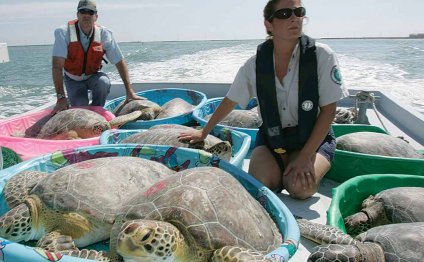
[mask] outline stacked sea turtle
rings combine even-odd
[[[174,116],[182,114],[189,112],[193,109],[193,105],[180,98],[174,98],[161,106],[154,102],[146,99],[142,100],[133,100],[127,103],[123,102],[116,107],[113,113],[117,116],[125,115],[137,111],[142,112],[138,119],[141,120],[149,120],[165,118]]]
[[[41,239],[38,243],[40,247],[52,252],[61,252],[65,254],[104,261],[138,261],[143,258],[153,261],[270,261],[264,255],[282,244],[282,238],[274,222],[264,209],[243,187],[236,179],[221,169],[210,167],[193,168],[175,173],[158,163],[142,159],[121,157],[90,160],[68,166],[46,176],[36,173],[39,182],[27,183],[32,175],[28,173],[20,174],[8,183],[6,192],[13,201],[15,207],[0,219],[0,236],[15,241]],[[79,250],[78,248],[110,237],[110,250],[108,254],[91,250]],[[159,179],[157,183],[149,187],[150,181]],[[143,171],[144,180],[137,175]],[[133,191],[127,187],[138,188]],[[153,177],[147,182],[147,177]]]

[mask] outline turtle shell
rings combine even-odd
[[[193,130],[189,127],[179,127],[176,125],[165,125],[163,128],[157,127],[152,128],[143,132],[138,133],[130,136],[122,140],[121,143],[129,143],[150,144],[169,145],[179,147],[193,147],[197,149],[206,149],[218,143],[223,142],[220,139],[209,134],[204,141],[204,146],[192,145],[187,142],[183,142],[179,141],[179,137],[182,131]]]
[[[387,134],[372,132],[357,132],[344,135],[337,138],[337,149],[361,153],[375,155],[408,158],[418,158],[422,159],[424,156],[415,150],[412,146],[402,139]]]
[[[181,115],[188,113],[193,110],[194,106],[191,104],[180,98],[175,98],[171,100],[162,105],[162,110],[156,118],[157,119],[172,117],[174,116]]]
[[[375,196],[383,201],[386,214],[387,218],[393,223],[421,222],[424,222],[424,188],[418,187],[399,187],[382,191]]]
[[[142,111],[142,115],[138,118],[141,120],[151,120],[155,118],[161,111],[162,110],[160,106],[156,103],[146,99],[142,99],[144,100],[133,100],[124,105],[123,104],[124,102],[117,106],[114,112],[113,113],[118,116],[126,115],[135,111]]]
[[[385,225],[373,228],[361,234],[356,238],[362,242],[371,242],[379,244],[382,248],[384,253],[385,261],[389,262],[400,261],[414,261],[418,262],[424,261],[424,250],[422,247],[422,243],[424,243],[424,223],[420,222],[416,223],[406,223]]]
[[[266,253],[278,247],[282,243],[282,238],[274,222],[265,210],[246,190],[235,178],[223,170],[213,167],[199,167],[178,172],[173,176],[163,180],[135,197],[124,206],[117,218],[118,223],[114,225],[111,236],[117,236],[122,225],[126,221],[139,219],[167,221],[177,227],[184,236],[190,247],[194,250],[202,249],[210,252],[224,246],[236,246],[243,247]]]
[[[153,161],[135,157],[109,157],[89,160],[70,165],[57,170],[38,183],[32,190],[31,193],[37,195],[49,209],[54,210],[67,212],[74,211],[92,216],[100,220],[113,221],[116,213],[127,199],[131,199],[136,193],[166,177],[167,177],[175,172],[160,163]]]
[[[58,138],[59,134],[64,134],[72,130],[75,131],[79,138],[88,138],[100,135],[100,133],[106,130],[111,129],[109,123],[104,117],[97,113],[86,109],[76,108],[74,109],[70,109],[59,112],[56,114],[42,127],[38,136],[39,138],[56,139],[65,139],[67,138]]]
[[[262,123],[259,117],[256,107],[250,110],[245,110],[235,109],[229,113],[226,117],[219,122],[219,124],[233,127],[248,128],[258,128],[261,124]],[[213,114],[205,116],[205,120],[209,120],[212,115]]]

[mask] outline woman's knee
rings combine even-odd
[[[266,186],[272,190],[273,189],[280,188],[282,183],[281,178],[281,171],[278,165],[273,157],[271,153],[267,152],[264,148],[260,148],[253,151],[251,158],[249,168],[249,173],[264,184]]]
[[[305,189],[301,187],[288,187],[286,189],[290,196],[291,197],[295,199],[298,199],[303,200],[309,198],[315,194],[318,191],[317,188],[313,188]]]

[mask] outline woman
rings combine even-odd
[[[331,128],[336,109],[336,102],[348,94],[342,84],[337,61],[334,53],[328,46],[318,43],[302,33],[303,21],[306,11],[299,0],[269,0],[264,9],[264,24],[270,38],[258,47],[257,54],[248,60],[240,69],[229,91],[203,130],[180,134],[180,139],[192,142],[203,140],[219,121],[229,114],[237,104],[244,108],[252,97],[258,97],[260,112],[263,123],[258,132],[255,147],[252,153],[248,172],[272,190],[280,192],[284,187],[293,198],[305,199],[317,192],[320,181],[328,170],[335,151],[335,138]]]

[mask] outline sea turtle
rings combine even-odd
[[[354,132],[341,136],[336,139],[337,143],[337,149],[361,153],[375,155],[387,156],[394,157],[411,158],[415,158],[424,159],[424,155],[423,155],[418,152],[408,143],[402,139],[386,134],[374,132]]]
[[[11,180],[11,185],[6,185],[5,198],[16,206],[0,218],[0,236],[9,240],[19,242],[39,239],[43,247],[49,249],[64,236],[70,236],[75,241],[75,245],[81,247],[104,240],[109,238],[110,231],[115,220],[115,216],[122,204],[144,188],[150,186],[176,172],[157,162],[135,157],[109,157],[88,160],[64,167],[40,179],[38,174],[32,178],[39,182],[32,180],[28,172],[16,174],[17,178]],[[23,202],[18,204],[24,198]]]
[[[398,187],[381,191],[374,196],[370,196],[363,201],[361,211],[345,218],[345,226],[348,233],[353,236],[365,231],[372,227],[392,223],[424,222],[424,188],[420,187]]]
[[[311,262],[317,261],[324,262],[336,261],[343,262],[363,262],[367,261],[380,262],[397,262],[401,261],[416,262],[420,262],[424,261],[424,249],[421,247],[424,242],[424,222],[392,224],[385,225],[372,228],[356,237],[355,239],[336,228],[325,225],[314,223],[304,219],[297,219],[301,235],[302,236],[321,245],[312,249],[308,261]]]
[[[133,112],[140,112],[140,116],[137,118],[140,120],[151,120],[156,118],[158,114],[162,111],[162,108],[156,103],[146,99],[141,99],[143,100],[132,100],[128,102],[123,102],[117,106],[115,110],[112,112],[117,116],[121,116],[132,113]]]
[[[110,244],[110,250],[107,261],[120,261],[121,257],[126,261],[191,261],[195,262],[206,261],[272,261],[265,258],[266,254],[280,246],[282,242],[282,237],[272,219],[265,210],[246,190],[237,180],[224,170],[212,167],[199,167],[182,171],[157,183],[143,192],[141,191],[122,208],[111,231]],[[72,254],[78,255],[79,251]]]
[[[171,100],[162,105],[162,110],[156,117],[156,119],[166,118],[174,116],[181,115],[185,114],[193,110],[194,106],[191,104],[180,98],[175,98]]]
[[[188,129],[192,129],[192,128],[180,125],[167,125],[163,126],[159,125],[160,126],[155,126],[149,129],[136,134],[134,134],[122,140],[121,143],[153,144],[165,145],[169,145],[177,147],[186,147],[204,150],[218,156],[222,159],[229,161],[231,158],[232,153],[232,149],[231,145],[228,141],[224,141],[209,134],[204,141],[196,143],[191,143],[183,141],[180,141],[179,137],[182,132]]]
[[[3,169],[4,169],[19,163],[23,161],[22,160],[20,156],[15,152],[11,149],[6,147],[0,147],[0,170]]]
[[[108,122],[103,116],[91,110],[80,108],[72,108],[67,110],[61,111],[50,118],[42,127],[37,137],[41,139],[51,139],[55,140],[60,139],[70,139],[89,138],[99,136],[103,131],[120,126],[130,121],[136,120],[140,116],[141,112],[135,112],[115,118]]]
[[[224,119],[219,122],[219,124],[233,127],[248,128],[257,128],[261,125],[262,121],[260,120],[259,115],[256,107],[253,108],[249,110],[233,109]],[[212,114],[205,116],[205,120],[209,120],[212,115]]]

